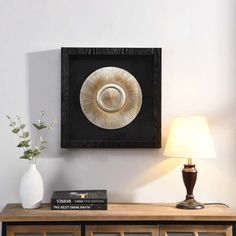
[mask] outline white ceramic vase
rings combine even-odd
[[[44,191],[43,179],[42,178],[36,167],[36,163],[30,163],[28,170],[26,171],[21,180],[20,187],[20,197],[22,205],[24,209],[30,209],[39,208],[42,202]]]

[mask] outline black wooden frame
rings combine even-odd
[[[61,147],[64,148],[161,148],[161,48],[62,48],[61,51]],[[69,84],[70,72],[69,57],[75,55],[103,56],[110,55],[121,56],[125,55],[132,56],[153,56],[153,84],[154,84],[152,93],[154,97],[153,116],[152,114],[155,123],[153,129],[153,136],[152,140],[123,140],[120,137],[119,140],[102,141],[92,140],[76,140],[70,138],[69,129],[70,125],[69,108]]]

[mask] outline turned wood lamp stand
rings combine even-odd
[[[205,206],[195,200],[193,195],[193,191],[197,178],[197,171],[194,164],[192,162],[192,158],[212,158],[216,156],[216,155],[211,137],[206,118],[199,116],[188,116],[186,117],[177,117],[174,121],[171,128],[164,151],[164,155],[170,157],[179,157],[188,159],[188,163],[184,165],[184,169],[182,171],[183,180],[187,191],[186,199],[176,205],[177,208],[186,209],[201,209]]]
[[[182,171],[182,175],[183,179],[186,189],[187,193],[186,198],[184,201],[180,202],[176,205],[177,208],[184,209],[200,209],[204,208],[204,205],[194,199],[193,191],[197,178],[197,171],[194,164],[192,164],[192,159],[188,159],[188,164],[186,164],[185,163],[184,168]]]

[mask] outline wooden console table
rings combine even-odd
[[[40,209],[28,210],[24,210],[20,204],[8,204],[3,210],[0,215],[0,221],[2,221],[2,236],[236,236],[236,213],[229,208],[217,205],[213,206],[206,206],[206,208],[201,210],[183,210],[175,208],[175,204],[108,204],[108,211],[51,211],[49,204],[44,204]]]

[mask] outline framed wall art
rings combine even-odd
[[[161,48],[61,48],[61,99],[62,103],[61,110],[61,147],[66,148],[157,148],[161,147]]]

